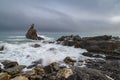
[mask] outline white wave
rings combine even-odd
[[[7,38],[25,38],[25,36],[10,36]]]
[[[43,35],[37,35],[43,38],[47,41],[53,41],[55,39],[53,38],[47,37]]]
[[[87,58],[87,57],[81,55],[81,53],[86,52],[86,50],[78,48],[80,49],[75,48],[77,49],[73,48],[75,47],[70,47],[54,44],[47,44],[40,42],[27,42],[25,43],[17,44],[3,43],[2,46],[3,44],[5,48],[3,52],[2,53],[1,55],[0,53],[0,60],[8,60],[17,61],[19,64],[24,65],[31,65],[32,62],[37,60],[42,59],[43,61],[43,63],[41,64],[46,65],[52,62],[56,62],[63,61],[64,58],[68,56],[73,57],[71,58],[79,59],[83,60]],[[30,46],[34,44],[39,44],[42,46],[37,48],[35,48]],[[53,48],[52,49],[52,50],[49,49]]]

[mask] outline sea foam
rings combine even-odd
[[[83,60],[85,59],[88,58],[82,55],[83,52],[88,52],[84,49],[76,48],[72,47],[64,46],[56,44],[42,43],[44,42],[40,41],[28,40],[28,39],[19,37],[18,39],[18,36],[16,40],[16,38],[10,39],[8,39],[12,41],[15,43],[10,43],[9,41],[3,42],[0,44],[2,45],[6,48],[1,52],[3,53],[0,53],[0,60],[8,60],[17,61],[19,64],[28,66],[32,64],[32,62],[37,60],[42,59],[43,63],[42,61],[42,65],[44,65],[44,66],[51,63],[52,62],[56,62],[63,61],[64,58],[68,56],[72,57],[70,58],[75,58],[77,61],[78,59]],[[35,45],[33,44],[38,44],[41,46],[36,48],[35,48],[30,45]],[[51,40],[51,39],[47,37],[48,38],[44,37],[46,41],[47,40]],[[22,42],[21,40],[25,40],[25,42]],[[21,41],[21,42],[18,43],[18,41]]]

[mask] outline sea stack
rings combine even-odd
[[[43,40],[43,38],[37,36],[37,32],[34,26],[34,24],[32,24],[26,35],[26,38],[34,40]]]

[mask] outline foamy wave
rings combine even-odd
[[[43,35],[37,35],[43,38],[47,41],[53,41],[55,39],[53,38],[47,37]]]
[[[25,65],[29,65],[34,61],[41,59],[43,60],[43,63],[41,64],[46,65],[52,62],[56,62],[63,61],[64,58],[68,56],[69,56],[76,59],[81,59],[83,60],[87,58],[87,57],[82,56],[81,53],[86,52],[86,50],[82,49],[78,48],[80,49],[75,49],[74,47],[70,47],[54,44],[47,44],[40,42],[28,42],[24,43],[18,44],[2,43],[4,44],[1,44],[5,46],[4,52],[3,50],[2,54],[0,54],[0,60],[9,60],[16,61],[20,64]],[[35,48],[30,46],[34,44],[38,44],[42,46],[37,48]]]

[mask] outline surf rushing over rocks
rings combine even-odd
[[[26,39],[24,36],[20,37],[13,37],[7,40],[3,41],[1,41],[0,56],[0,66],[1,64],[0,73],[0,80],[119,80],[120,78],[120,65],[119,61],[120,57],[120,40],[119,38],[105,35],[103,36],[89,37],[81,38],[81,37],[77,35],[77,36],[72,35],[70,36],[63,36],[56,40],[43,36],[38,36],[36,31],[34,27],[34,25],[32,25],[28,31],[26,35]]]

